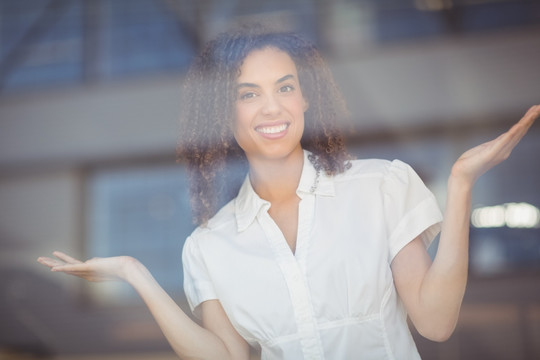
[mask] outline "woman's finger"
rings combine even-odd
[[[51,267],[63,265],[65,263],[58,260],[47,257],[40,257],[36,260],[40,263],[46,266]]]
[[[514,125],[507,133],[509,137],[509,144],[512,148],[517,144],[526,133],[540,114],[540,106],[536,105],[538,106],[531,107],[519,122]]]
[[[64,272],[75,273],[83,273],[90,272],[89,266],[85,263],[77,263],[73,264],[70,263],[66,264],[60,264],[52,268],[52,271]]]
[[[52,267],[51,270],[53,272],[59,272],[83,278],[88,280],[96,275],[95,272],[91,270],[87,264],[84,263],[80,264],[65,264]]]
[[[69,264],[80,264],[83,262],[70,256],[62,252],[58,251],[54,251],[53,254],[53,255]]]
[[[515,136],[519,138],[523,137],[524,135],[533,124],[540,115],[540,105],[535,105],[528,110],[525,114],[509,131],[511,133]]]
[[[70,275],[76,276],[92,282],[104,281],[113,280],[117,278],[108,274],[97,271],[88,263],[82,263],[80,264],[66,264],[58,266],[52,267],[50,271],[57,272],[61,272]]]
[[[499,154],[509,155],[514,148],[520,141],[527,132],[534,122],[540,115],[540,105],[535,105],[528,110],[523,117],[506,132],[502,134],[494,140],[492,140],[494,153]]]

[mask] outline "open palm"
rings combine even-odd
[[[79,277],[92,282],[116,280],[125,280],[125,270],[126,266],[133,258],[128,256],[124,256],[101,258],[93,258],[83,262],[59,251],[56,251],[52,254],[57,258],[43,257],[38,258],[38,262],[46,266],[50,267],[52,271],[61,272]]]
[[[475,147],[467,151],[460,156],[452,168],[452,176],[466,180],[472,184],[483,174],[496,165],[508,158],[512,151],[534,122],[540,115],[540,105],[535,105],[528,110],[521,120],[517,123],[508,131],[504,133],[495,139]]]

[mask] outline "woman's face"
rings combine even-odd
[[[304,113],[308,107],[301,90],[295,63],[286,52],[271,47],[253,51],[244,59],[237,82],[236,109],[236,115],[233,128],[235,138],[239,145],[244,151],[249,161],[260,159],[281,159],[289,156],[296,151],[302,151],[300,142],[304,129]]]

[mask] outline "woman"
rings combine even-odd
[[[249,359],[250,348],[260,348],[262,359],[341,359],[420,358],[405,322],[407,313],[417,330],[427,338],[441,342],[449,337],[455,327],[466,284],[468,256],[468,232],[472,186],[480,175],[507,157],[540,113],[540,106],[533,106],[513,128],[494,140],[467,151],[454,164],[448,182],[448,197],[443,220],[433,197],[410,167],[400,161],[350,160],[336,123],[344,114],[343,104],[326,66],[312,45],[293,34],[245,32],[224,34],[207,46],[188,74],[182,128],[187,139],[180,147],[180,156],[187,160],[191,175],[192,206],[199,226],[186,241],[183,254],[186,296],[201,325],[184,314],[136,259],[129,257],[101,258],[82,262],[56,251],[57,259],[41,258],[37,260],[55,270],[94,281],[117,279],[129,282],[145,301],[176,353],[183,359]],[[216,213],[230,173],[236,160],[248,166],[248,174],[236,196]],[[425,247],[441,229],[438,251],[432,263]]]

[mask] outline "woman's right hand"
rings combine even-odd
[[[142,263],[130,256],[124,256],[101,258],[93,258],[84,262],[56,250],[53,257],[40,257],[36,260],[56,272],[61,272],[79,277],[91,281],[124,280],[134,287],[146,304],[174,350],[182,358],[223,359],[249,359],[249,345],[235,330],[218,300],[205,301],[202,308],[203,318],[208,328],[205,328],[193,321],[161,287]]]
[[[44,257],[40,257],[36,260],[42,264],[49,267],[54,272],[61,272],[72,275],[77,276],[86,280],[94,282],[116,280],[126,280],[126,276],[128,272],[128,268],[138,261],[131,256],[124,256],[101,258],[93,258],[83,262],[59,251],[56,251],[52,253],[56,258]]]

